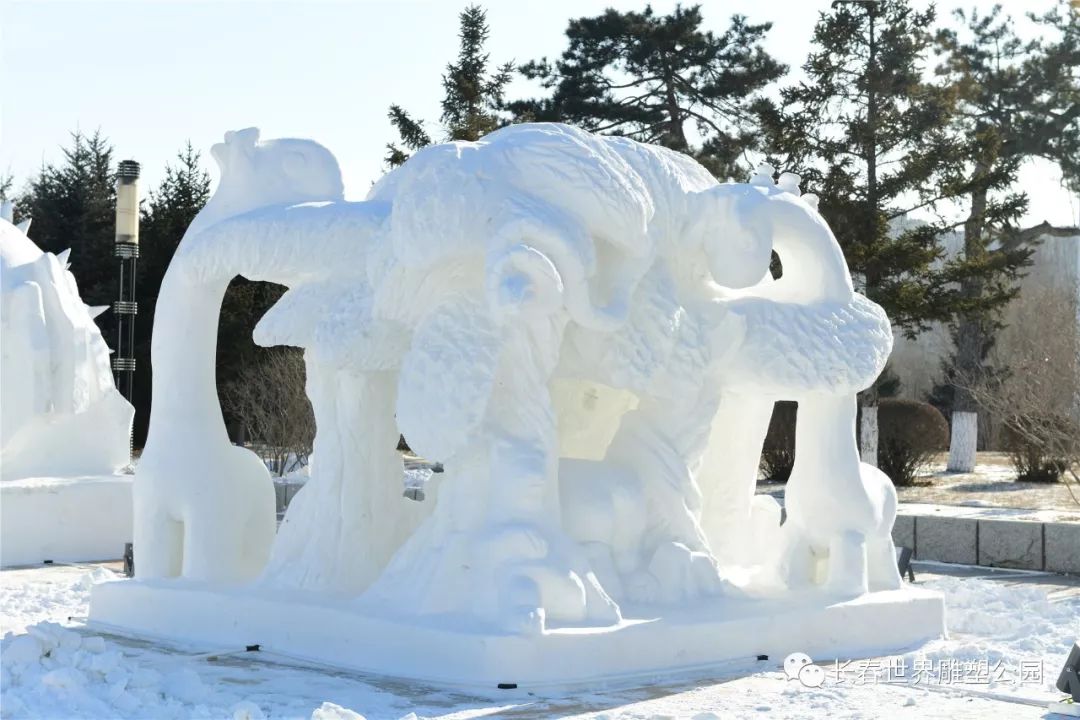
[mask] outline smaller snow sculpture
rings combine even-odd
[[[107,346],[94,320],[106,307],[89,307],[81,301],[74,276],[68,269],[69,250],[57,255],[41,251],[26,235],[30,220],[14,226],[9,213],[0,220],[0,319],[3,341],[0,350],[0,395],[3,399],[0,423],[0,472],[4,481],[22,478],[113,474],[129,463],[129,433],[134,410],[114,387]]]
[[[134,410],[114,387],[108,347],[93,319],[107,308],[86,306],[80,299],[78,287],[67,263],[70,250],[55,255],[41,250],[26,235],[30,220],[13,226],[10,203],[5,203],[0,218],[0,484],[0,564],[6,566],[55,561],[85,561],[119,557],[131,536],[131,476],[121,472],[129,463],[129,436]]]

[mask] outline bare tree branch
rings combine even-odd
[[[1080,468],[1080,331],[1078,327],[1079,309],[1076,297],[1063,288],[1047,287],[1030,287],[1022,292],[1012,309],[1014,321],[1002,335],[994,350],[991,365],[1005,371],[992,376],[959,373],[956,384],[969,391],[982,408],[1000,421],[1020,441],[1010,451],[1016,464],[1040,458],[1047,463],[1057,463],[1061,481],[1080,484],[1076,471]],[[1070,495],[1080,504],[1075,492],[1069,487]]]
[[[241,420],[253,448],[261,454],[276,475],[282,476],[299,466],[305,465],[311,452],[315,433],[315,419],[305,391],[306,371],[302,350],[290,347],[282,347],[268,350],[258,363],[247,366],[236,379],[222,389],[222,403],[230,413]]]

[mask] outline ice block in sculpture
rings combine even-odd
[[[943,632],[941,596],[900,585],[890,538],[897,500],[888,478],[860,464],[854,438],[854,395],[874,380],[891,352],[891,327],[882,309],[854,291],[841,249],[796,175],[761,166],[749,184],[718,182],[694,160],[669,150],[543,122],[506,127],[481,139],[427,147],[379,181],[363,202],[344,202],[336,162],[325,148],[304,140],[259,141],[255,129],[230,133],[214,153],[222,167],[222,185],[184,237],[164,282],[154,329],[155,397],[150,438],[137,480],[136,580],[94,590],[92,621],[186,640],[230,637],[349,667],[452,683],[564,683],[665,671],[745,656],[885,652]],[[213,387],[213,341],[223,288],[237,274],[289,287],[254,330],[257,343],[303,347],[317,428],[311,476],[274,534],[269,478],[252,454],[228,444]],[[754,498],[756,470],[772,404],[781,399],[799,402],[798,449],[783,527],[776,504]],[[399,432],[416,452],[446,468],[417,502],[403,493]],[[784,265],[776,281],[767,270],[774,250]],[[200,457],[197,480],[179,458]]]

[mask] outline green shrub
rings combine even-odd
[[[1080,428],[1068,417],[1050,414],[1043,417],[1027,417],[1015,416],[1003,422],[1001,441],[1003,449],[1008,452],[1017,473],[1016,481],[1033,482],[1059,482],[1078,452],[1077,446],[1080,442]]]
[[[760,468],[766,479],[779,482],[787,482],[793,469],[795,452],[795,436],[797,409],[797,402],[781,401],[775,404],[763,448],[760,464]]]
[[[930,404],[911,400],[882,399],[878,406],[879,441],[878,446],[878,467],[898,486],[912,485],[919,472],[935,453],[947,449],[949,441],[949,430],[947,422],[939,410]]]

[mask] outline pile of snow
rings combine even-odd
[[[5,717],[16,718],[128,717],[195,718],[233,717],[237,720],[260,720],[266,716],[258,704],[245,700],[236,701],[227,689],[208,687],[193,667],[174,662],[158,667],[137,655],[126,654],[121,647],[99,636],[85,635],[53,622],[44,622],[27,627],[27,634],[7,634],[1,643],[0,698]]]
[[[1,679],[7,691],[3,695],[5,712],[11,717],[34,716],[38,711],[27,706],[25,695],[45,696],[58,703],[63,712],[94,714],[104,718],[119,710],[126,713],[160,705],[163,698],[162,690],[167,685],[170,690],[178,690],[187,702],[198,702],[204,694],[199,677],[191,670],[182,671],[168,678],[150,667],[141,667],[124,658],[120,651],[108,645],[102,637],[83,637],[78,633],[53,623],[46,622],[30,626],[27,634],[6,637],[2,643],[3,665]]]
[[[933,642],[923,653],[934,659],[955,658],[975,658],[993,663],[1000,660],[1007,666],[1017,666],[1021,661],[1043,662],[1043,683],[1028,683],[1027,690],[1043,690],[1051,694],[1058,694],[1053,687],[1073,641],[1080,641],[1080,596],[1074,595],[1069,599],[1052,602],[1045,587],[1032,584],[1019,584],[1004,588],[998,584],[964,577],[944,577],[933,580],[933,588],[943,592],[947,600],[947,619],[951,639]],[[990,682],[990,690],[997,690],[1001,686],[1015,686],[1014,678],[1009,677],[998,683]],[[1026,574],[1019,572],[1016,577],[1022,580]]]
[[[45,621],[68,621],[69,617],[82,617],[86,615],[90,590],[94,584],[119,579],[118,575],[100,567],[92,567],[85,571],[61,565],[34,571],[21,570],[0,572],[0,631],[6,635],[26,633],[28,626]]]

